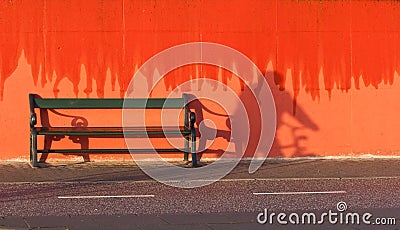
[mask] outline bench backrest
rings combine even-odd
[[[170,109],[180,109],[185,108],[185,104],[187,103],[186,95],[184,94],[182,98],[156,98],[142,99],[144,98],[126,99],[113,98],[105,99],[90,99],[84,98],[80,99],[68,98],[42,98],[39,96],[34,94],[30,94],[30,108],[55,109],[120,109],[124,108],[131,109],[163,109],[161,108]]]
[[[186,127],[188,124],[188,114],[189,110],[187,104],[187,95],[184,93],[182,98],[151,98],[147,99],[141,98],[130,99],[110,98],[105,99],[97,98],[82,98],[78,99],[74,98],[42,98],[38,95],[34,94],[29,94],[30,110],[32,114],[35,108],[46,109],[124,109],[122,108],[129,109],[184,109],[184,122]]]

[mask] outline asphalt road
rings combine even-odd
[[[174,188],[154,181],[128,182],[100,182],[80,183],[76,182],[24,183],[3,183],[0,188],[1,216],[49,216],[106,215],[151,214],[186,213],[259,212],[265,208],[276,211],[321,210],[335,210],[338,202],[346,202],[348,210],[354,211],[358,210],[389,209],[398,210],[397,214],[400,218],[400,178],[352,178],[347,179],[233,179],[223,180],[204,187],[191,189]]]
[[[370,176],[350,173],[336,177],[328,173],[319,175],[312,172],[313,177],[304,175],[287,177],[272,171],[268,174],[251,175],[247,176],[243,173],[231,174],[224,179],[207,186],[189,189],[170,187],[143,176],[136,180],[111,180],[106,176],[115,174],[105,174],[107,180],[91,180],[98,171],[106,171],[98,167],[86,180],[76,179],[61,180],[56,176],[68,171],[52,168],[57,180],[43,180],[32,182],[21,180],[12,182],[10,169],[4,170],[3,176],[9,173],[0,183],[0,229],[7,227],[26,229],[44,228],[65,229],[122,229],[123,223],[127,223],[127,229],[275,229],[283,226],[277,223],[276,215],[273,225],[261,225],[257,223],[257,216],[266,209],[270,213],[297,213],[314,212],[317,217],[322,213],[334,212],[339,213],[371,213],[373,222],[378,217],[395,218],[396,225],[377,226],[353,225],[335,225],[324,223],[324,228],[343,229],[400,229],[400,176],[381,171],[369,171]],[[302,225],[296,229],[318,229],[322,226]],[[304,171],[304,164],[291,167],[292,174],[298,168]],[[45,168],[33,171],[27,168],[30,172],[44,174]],[[330,167],[318,163],[327,173]],[[275,170],[281,170],[280,165],[275,165]],[[317,165],[309,168],[318,168]],[[340,211],[338,204],[342,205]],[[74,174],[78,174],[75,168]]]

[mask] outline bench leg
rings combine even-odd
[[[37,161],[37,135],[35,131],[32,131],[30,137],[30,162],[32,167],[36,167],[38,166]]]
[[[32,150],[33,145],[33,141],[32,132],[30,134],[30,150],[29,148],[30,154],[30,159],[29,160],[31,164],[33,160],[33,148]]]
[[[184,142],[184,146],[185,150],[187,150],[189,151],[184,152],[184,161],[188,162],[186,161],[188,161],[188,157],[190,150],[187,149],[189,149],[189,138],[191,138],[187,135],[186,134]]]
[[[44,148],[45,150],[49,150],[51,147],[53,139],[53,136],[45,135],[44,136]],[[47,152],[46,154],[42,153],[40,159],[37,161],[40,163],[44,163],[46,160],[49,154]]]
[[[194,129],[192,129],[191,132],[191,139],[192,147],[191,145],[192,163],[192,167],[197,167],[197,163],[196,150],[196,133]]]

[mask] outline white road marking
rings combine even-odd
[[[348,193],[345,191],[301,191],[297,192],[254,192],[253,195],[295,195],[312,194],[341,194]]]
[[[155,197],[155,195],[102,195],[104,196],[98,195],[100,196],[59,196],[56,198],[61,199],[87,199],[104,198],[146,198]]]

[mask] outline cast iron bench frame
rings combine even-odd
[[[81,98],[80,99],[66,98],[42,98],[36,94],[29,94],[30,114],[30,162],[32,167],[38,167],[38,161],[37,159],[38,153],[46,154],[53,153],[73,154],[80,153],[121,153],[144,152],[180,152],[184,152],[184,160],[188,162],[188,156],[191,152],[193,168],[197,166],[196,149],[196,133],[194,125],[196,121],[195,113],[190,111],[186,94],[181,98],[154,98],[144,99],[140,98],[134,99],[106,98],[108,99]],[[69,109],[164,109],[184,109],[184,125],[172,130],[163,131],[163,127],[156,126],[134,127],[53,127],[37,126],[37,116],[34,109],[44,110]],[[52,136],[70,136],[83,137],[81,136],[94,137],[124,137],[124,134],[137,137],[146,136],[146,137],[161,136],[165,137],[165,134],[182,134],[184,137],[184,148],[148,149],[52,149],[38,149],[37,140],[37,135]]]

